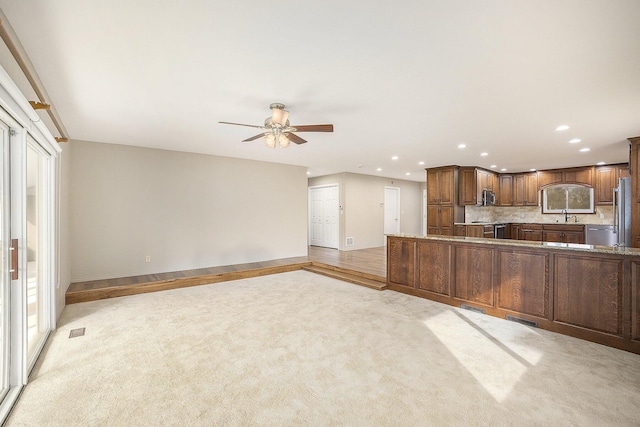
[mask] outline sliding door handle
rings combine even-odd
[[[18,280],[18,239],[12,239],[10,248],[11,258],[11,266],[10,270],[11,276],[11,280]]]

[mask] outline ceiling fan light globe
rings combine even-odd
[[[274,134],[269,134],[265,136],[265,144],[270,148],[275,148],[276,144],[276,138]]]
[[[283,134],[279,136],[278,141],[279,139],[279,144],[281,148],[286,148],[290,145],[290,141],[288,137],[285,135]]]
[[[278,124],[283,127],[287,125],[288,118],[289,112],[283,109],[273,109],[272,118],[272,123],[274,124]]]

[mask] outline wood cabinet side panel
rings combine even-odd
[[[388,280],[394,283],[412,287],[415,287],[415,268],[416,242],[412,240],[389,238],[387,254],[388,254],[387,268],[388,272]]]
[[[454,288],[454,296],[460,299],[492,306],[494,305],[494,291],[493,287],[494,279],[494,251],[492,248],[464,246],[458,246],[454,248],[454,277],[456,278]]]
[[[498,257],[499,262],[498,277],[498,296],[497,307],[543,318],[548,317],[549,287],[549,256],[545,253],[516,252],[508,250],[500,250]]]
[[[622,260],[593,257],[555,255],[554,282],[555,294],[554,321],[561,322],[590,329],[620,336],[622,335],[622,301],[623,281]]]
[[[426,242],[418,242],[418,287],[424,290],[448,296],[451,296],[451,283],[452,279],[451,270],[453,253],[451,244],[445,244]]]
[[[633,340],[640,341],[640,262],[631,262],[631,313],[631,339]]]

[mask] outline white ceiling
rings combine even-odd
[[[345,171],[424,181],[424,168],[452,164],[504,168],[515,171],[628,161],[627,137],[640,136],[640,0],[402,0],[394,2],[348,1],[211,1],[137,0],[85,1],[0,0],[0,5],[35,66],[72,139],[132,145],[219,155],[307,166],[312,176]],[[258,133],[256,129],[217,124],[224,120],[260,125],[269,114],[272,101],[286,104],[292,124],[334,123],[335,133],[300,133],[310,143],[272,151],[259,140],[245,145],[239,141]],[[554,131],[561,123],[571,127],[567,132]],[[582,143],[568,144],[571,138],[582,138]],[[583,146],[592,149],[587,153],[577,152]]]

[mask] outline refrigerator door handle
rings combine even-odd
[[[612,196],[613,202],[612,201],[613,207],[613,232],[615,235],[618,231],[618,213],[617,194],[619,189],[614,187],[613,192],[613,198]]]

